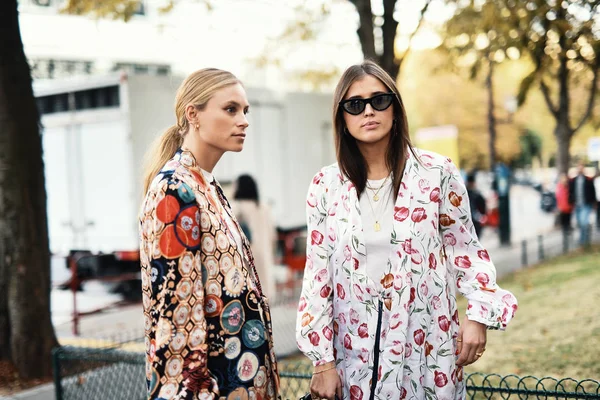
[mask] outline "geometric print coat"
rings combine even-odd
[[[271,319],[267,299],[263,297],[248,241],[243,234],[217,181],[207,183],[191,152],[179,149],[153,181],[142,205],[140,213],[140,234],[146,357],[146,375],[149,399],[277,399],[279,390],[279,380],[273,347]],[[230,231],[236,228],[242,237],[243,248],[239,249]],[[228,226],[223,213],[229,213],[235,226]],[[209,192],[216,190],[221,202],[216,202]]]

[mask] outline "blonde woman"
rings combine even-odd
[[[472,222],[467,191],[458,170],[450,160],[437,154],[416,149],[411,144],[403,102],[392,78],[375,63],[366,62],[347,68],[335,90],[333,119],[338,162],[317,172],[310,186],[307,201],[308,234],[307,259],[297,321],[297,339],[299,347],[314,363],[314,371],[310,389],[314,399],[433,399],[463,399],[466,392],[461,368],[477,361],[485,352],[487,329],[504,329],[513,316],[517,303],[513,295],[496,285],[494,264],[477,238]],[[469,304],[461,325],[456,302],[456,291],[466,296]]]
[[[176,124],[165,132],[159,140],[150,158],[151,163],[145,179],[146,196],[141,209],[140,222],[142,277],[146,341],[146,374],[149,399],[278,398],[279,381],[273,347],[269,307],[263,295],[250,247],[212,171],[224,153],[228,151],[238,152],[243,149],[248,123],[246,116],[249,106],[245,91],[239,80],[229,72],[216,69],[202,69],[190,75],[182,84],[177,93],[175,106]]]

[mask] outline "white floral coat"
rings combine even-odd
[[[358,400],[369,399],[378,319],[379,299],[383,301],[378,378],[375,390],[375,399],[460,399],[465,397],[465,385],[462,378],[462,368],[456,366],[456,338],[460,327],[456,299],[456,289],[468,299],[467,317],[495,329],[504,329],[516,311],[517,301],[511,293],[497,286],[495,269],[486,250],[480,244],[473,228],[466,189],[458,170],[450,160],[437,154],[416,149],[420,162],[409,152],[401,186],[396,199],[387,274],[382,276],[383,292],[379,293],[376,286],[367,273],[365,241],[357,192],[352,183],[341,174],[337,164],[323,168],[314,178],[310,186],[307,201],[308,245],[303,287],[299,305],[297,324],[297,340],[299,348],[317,365],[335,360],[344,388],[344,399]]]

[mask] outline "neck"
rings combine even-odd
[[[224,153],[224,152],[200,140],[196,135],[189,134],[185,136],[182,146],[184,149],[191,152],[196,160],[197,166],[206,171],[212,173],[214,168]]]
[[[367,179],[377,180],[382,179],[388,176],[390,172],[387,165],[387,151],[389,143],[389,135],[378,142],[374,143],[364,143],[358,142],[357,144],[367,164]]]

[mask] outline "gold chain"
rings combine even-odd
[[[368,180],[367,183],[367,188],[374,192],[373,196],[373,200],[376,202],[379,201],[379,198],[378,194],[379,192],[383,187],[386,183],[388,178],[389,178],[389,174],[384,180],[378,189],[376,190],[369,185]]]

